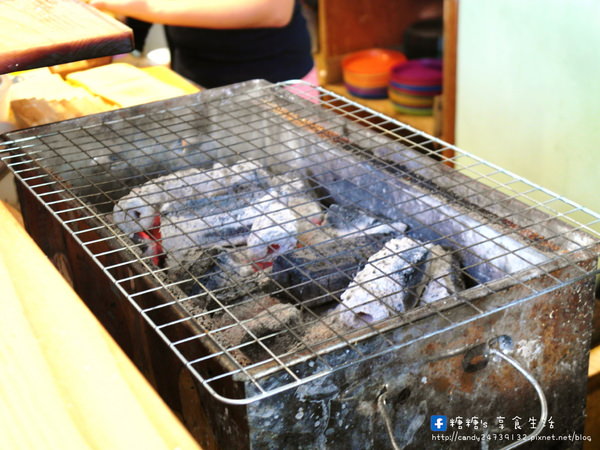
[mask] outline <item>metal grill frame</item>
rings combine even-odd
[[[302,385],[362,362],[395,352],[416,342],[437,336],[592,276],[598,272],[578,267],[579,260],[597,258],[600,216],[588,209],[445,142],[322,88],[296,81],[273,84],[263,82],[246,83],[240,88],[229,88],[207,91],[187,97],[187,102],[176,100],[122,110],[117,113],[100,114],[82,121],[78,119],[8,134],[3,150],[8,153],[3,159],[21,182],[35,195],[95,262],[209,392],[216,398],[228,404],[244,405]],[[295,128],[302,128],[304,134],[290,138],[321,141],[393,170],[395,153],[377,154],[378,146],[369,141],[377,136],[410,149],[419,154],[399,161],[407,166],[416,165],[411,182],[430,195],[427,175],[442,169],[440,177],[450,180],[450,189],[466,192],[466,204],[484,209],[494,206],[494,200],[522,205],[516,216],[543,213],[534,225],[561,220],[565,225],[564,231],[554,236],[541,236],[531,232],[529,227],[515,225],[512,209],[497,217],[514,228],[501,228],[498,235],[530,240],[521,248],[548,244],[565,239],[573,245],[573,249],[557,254],[532,268],[534,273],[504,273],[504,278],[475,286],[450,299],[418,309],[357,331],[351,330],[344,334],[336,333],[333,340],[307,344],[303,351],[288,355],[271,354],[270,361],[259,361],[253,365],[241,365],[226,347],[210,335],[215,332],[198,326],[196,317],[174,318],[171,322],[157,323],[153,313],[189,300],[173,294],[173,288],[180,282],[171,280],[146,257],[142,257],[134,244],[115,227],[108,212],[98,212],[99,203],[87,204],[92,195],[81,195],[69,183],[68,177],[51,172],[49,154],[55,142],[69,142],[71,132],[84,132],[90,140],[83,142],[72,141],[69,145],[84,157],[74,163],[85,161],[81,167],[73,166],[72,175],[86,177],[85,160],[94,158],[86,147],[98,143],[95,139],[103,127],[115,127],[117,145],[126,145],[154,160],[157,147],[166,152],[181,151],[180,139],[187,139],[193,130],[177,114],[189,115],[189,107],[224,104],[228,108],[227,99],[240,103],[268,97],[283,98],[291,109],[275,112],[276,119],[290,122],[292,135]],[[94,241],[85,240],[90,231],[109,230],[104,239],[119,243],[114,253],[126,251],[130,258],[121,264],[137,267],[131,278],[115,278],[113,272],[117,267],[103,265],[104,253],[93,253]],[[485,293],[496,293],[505,288],[507,282],[526,286],[531,293],[488,310],[481,310],[472,300]],[[389,338],[391,332],[424,320],[431,316],[439,318],[448,325],[413,338],[399,341]],[[229,398],[218,392],[213,385],[226,377],[245,380],[255,391],[243,398]],[[180,348],[199,340],[212,347],[209,354],[191,360]],[[228,136],[227,123],[218,125],[225,132],[221,146],[230,149],[246,144],[237,131]],[[207,378],[198,367],[217,357],[227,371]],[[197,327],[198,334],[174,340],[168,330],[184,323]],[[338,349],[350,349],[359,357],[333,365],[326,355]],[[347,122],[359,138],[364,127],[368,147],[344,136],[337,118]],[[127,283],[141,277],[151,277],[154,285],[142,292],[128,292]],[[167,302],[145,307],[138,299],[159,290],[171,299]],[[241,109],[234,121],[249,126],[249,140],[256,139],[252,129],[253,117]],[[383,349],[365,352],[362,343],[375,336],[387,342]],[[277,386],[265,386],[262,381],[277,372],[284,372],[289,380]],[[528,285],[527,279],[540,274],[553,279],[553,283],[543,288]],[[298,375],[293,368],[310,360],[318,361],[314,373]],[[457,306],[472,308],[468,317],[455,321],[447,313]],[[556,278],[551,271],[558,267],[570,267],[578,274],[565,279]],[[336,117],[332,128],[312,120],[323,112]],[[141,129],[135,124],[147,117],[157,128]],[[92,221],[92,228],[79,229],[80,223]],[[488,196],[491,204],[477,205],[477,201]],[[102,193],[104,189],[92,180],[90,186]],[[511,255],[517,255],[522,248],[505,250]],[[135,130],[132,134],[118,135],[119,130]],[[585,235],[584,244],[574,241],[574,233],[578,239]],[[45,140],[45,148],[38,150],[36,144]],[[465,203],[465,198],[457,195],[454,201]],[[169,125],[160,124],[165,116],[169,117]],[[266,132],[280,124],[274,123],[265,128]],[[237,319],[236,326],[245,327],[244,322]],[[421,165],[423,156],[428,157],[426,166]],[[108,148],[109,142],[103,141],[100,146]],[[254,338],[263,348],[262,338]],[[219,298],[207,291],[218,304]],[[251,142],[252,153],[258,150]],[[472,183],[463,184],[467,177]]]

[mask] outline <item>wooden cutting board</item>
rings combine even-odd
[[[131,29],[113,18],[78,0],[0,0],[0,26],[2,37],[0,41],[0,74],[22,70],[59,64],[86,59],[129,52],[133,50],[133,34]]]

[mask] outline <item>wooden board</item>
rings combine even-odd
[[[198,445],[89,311],[4,205],[0,201],[0,284],[2,288],[2,307],[0,317],[0,411],[0,448],[104,448],[108,449],[161,448],[199,449]]]
[[[100,97],[106,101],[119,107],[127,107],[149,102],[167,99],[187,94],[185,90],[168,83],[163,82],[137,67],[126,63],[113,63],[111,64],[73,73],[67,75],[66,80],[73,85],[85,88],[91,93]]]
[[[444,50],[443,73],[443,112],[442,139],[451,144],[455,144],[455,125],[456,103],[456,82],[457,60],[458,24],[458,16],[459,0],[444,0]],[[454,155],[448,154],[446,156],[451,158]]]
[[[130,52],[133,48],[133,35],[131,29],[113,18],[78,0],[1,0],[0,5],[0,27],[2,34],[0,41],[0,74],[39,67],[48,66],[92,58]]]

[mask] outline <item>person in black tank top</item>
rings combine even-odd
[[[114,13],[143,21],[164,24],[167,41],[171,54],[171,66],[174,71],[206,88],[215,87],[252,79],[260,78],[275,82],[301,78],[311,71],[313,63],[309,33],[299,0],[189,0],[173,1],[148,0],[140,7],[140,3],[126,0],[93,0],[90,4]]]

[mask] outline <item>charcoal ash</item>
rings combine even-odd
[[[290,330],[303,330],[303,313],[292,305],[283,303],[274,297],[264,295],[259,297],[245,297],[235,304],[214,314],[212,321],[214,331],[213,338],[230,348],[237,348],[233,351],[240,362],[251,362],[269,357],[264,346],[272,349],[279,354],[287,352],[296,342],[297,338]],[[262,345],[256,342],[262,340]]]
[[[265,295],[258,298],[246,298],[216,315],[213,321],[215,330],[220,330],[213,336],[224,344],[235,348],[240,356],[251,361],[256,361],[269,357],[266,347],[276,354],[284,354],[301,339],[304,329],[305,314],[299,309],[289,304],[283,303],[276,298]]]
[[[165,265],[169,278],[178,283],[178,287],[189,296],[197,295],[199,292],[198,280],[201,280],[206,273],[216,264],[216,257],[221,253],[222,249],[212,248],[203,248],[191,247],[180,252],[177,256],[167,253],[166,256]]]
[[[219,308],[223,305],[229,305],[238,302],[243,298],[247,296],[259,295],[267,290],[268,279],[264,271],[258,269],[253,263],[249,263],[243,251],[234,250],[220,252],[211,260],[211,264],[201,273],[194,274],[197,281],[192,282],[186,286],[186,294],[206,299],[202,307],[209,311]],[[218,299],[219,303],[212,299],[213,294]],[[203,266],[197,267],[202,270]],[[193,264],[191,270],[195,269]],[[207,295],[209,291],[212,295]]]

